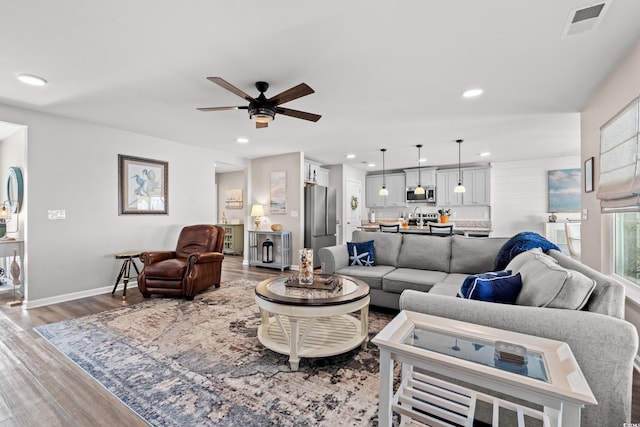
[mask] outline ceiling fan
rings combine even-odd
[[[250,118],[256,122],[256,128],[267,128],[269,122],[274,120],[276,113],[296,118],[316,122],[322,117],[316,114],[280,107],[280,105],[310,94],[314,93],[314,90],[306,84],[302,83],[268,99],[264,94],[267,90],[269,86],[267,82],[258,81],[255,85],[260,93],[256,99],[252,97],[240,89],[219,77],[207,77],[208,80],[237,95],[249,102],[249,106],[214,107],[196,108],[200,111],[214,111],[247,109],[249,114]]]

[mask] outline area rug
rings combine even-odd
[[[345,354],[325,358],[301,359],[298,372],[289,371],[288,356],[278,354],[263,347],[256,337],[261,316],[254,300],[255,281],[243,280],[230,281],[199,295],[192,301],[168,298],[152,298],[137,304],[85,317],[37,327],[39,333],[152,426],[376,426],[379,397],[379,355],[377,347],[370,343],[365,351],[359,347]],[[370,339],[390,321],[394,314],[371,311],[369,330]]]

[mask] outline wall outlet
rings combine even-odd
[[[48,219],[51,220],[64,220],[66,217],[66,211],[64,210],[48,210]]]

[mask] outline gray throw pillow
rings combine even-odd
[[[522,282],[522,289],[516,303],[521,305],[580,310],[587,302],[595,286],[595,281],[579,272],[563,268],[551,257],[539,251],[528,251],[523,264],[517,271],[521,274]],[[522,255],[521,253],[514,260]]]

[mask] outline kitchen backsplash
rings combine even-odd
[[[458,206],[456,207],[447,207],[452,211],[451,220],[488,221],[491,219],[491,211],[489,206]],[[406,214],[413,214],[416,207],[415,205],[407,208],[399,207],[391,207],[367,209],[367,214],[369,219],[372,211],[375,212],[375,216],[376,220],[383,219],[396,219]],[[419,206],[418,212],[422,209],[422,213],[437,213],[440,207],[436,206]]]

